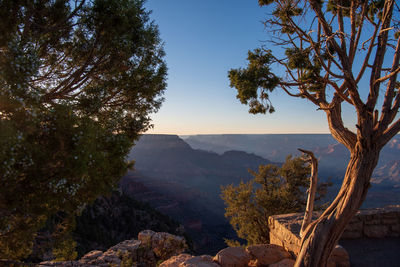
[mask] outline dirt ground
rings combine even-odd
[[[400,267],[400,238],[383,238],[381,239],[352,239],[342,240],[339,242],[348,252],[350,256],[351,267]]]

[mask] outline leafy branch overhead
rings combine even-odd
[[[145,129],[148,125],[147,111],[156,111],[162,100],[161,95],[165,85],[166,66],[163,60],[164,53],[157,28],[150,20],[141,0],[129,1],[103,0],[89,1],[81,0],[79,1],[30,1],[26,3],[19,1],[2,1],[0,14],[3,18],[0,27],[2,34],[0,38],[1,56],[1,70],[2,98],[11,102],[15,109],[18,105],[18,99],[23,99],[25,105],[42,103],[51,106],[58,104],[68,104],[77,114],[90,116],[118,130],[128,133]],[[109,116],[115,116],[114,124],[110,124]],[[7,113],[13,110],[3,110]]]
[[[280,80],[276,75],[271,72],[270,67],[273,57],[270,51],[263,51],[257,48],[254,52],[248,51],[248,58],[249,63],[247,69],[237,69],[229,71],[229,77],[232,87],[236,87],[238,92],[237,98],[244,104],[249,104],[251,113],[266,113],[267,110],[271,113],[275,110],[269,100],[268,92],[272,92],[275,87],[279,84]],[[261,88],[262,92],[258,95],[258,88]]]
[[[278,88],[293,96],[308,99],[327,114],[328,121],[337,121],[330,124],[333,135],[349,148],[355,146],[355,134],[343,126],[341,119],[341,107],[343,102],[353,105],[358,113],[366,112],[375,113],[374,121],[377,130],[381,135],[380,142],[385,143],[400,129],[400,122],[396,117],[400,102],[399,87],[395,77],[400,71],[398,60],[400,54],[399,37],[400,33],[399,6],[393,1],[266,1],[259,0],[260,6],[267,6],[271,14],[265,21],[266,28],[271,32],[271,42],[275,48],[273,53],[264,46],[248,53],[249,64],[246,68],[232,69],[229,73],[231,85],[237,89],[237,97],[243,103],[249,105],[251,113],[262,113],[275,111],[268,94]],[[375,112],[379,97],[385,99],[380,112]],[[394,60],[384,60],[386,56]]]

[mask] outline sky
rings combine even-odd
[[[236,96],[236,89],[229,87],[228,71],[233,68],[246,67],[247,51],[262,46],[269,38],[269,34],[262,23],[270,12],[268,7],[259,7],[256,0],[147,0],[146,8],[152,11],[151,17],[159,27],[161,37],[165,44],[166,60],[168,67],[168,85],[164,96],[165,100],[159,111],[151,116],[154,127],[146,133],[155,134],[176,134],[181,135],[204,134],[266,134],[289,133],[329,133],[324,111],[316,111],[316,106],[303,99],[289,97],[282,90],[275,90],[271,95],[272,102],[276,110],[274,114],[256,115],[248,114],[248,107],[240,103]],[[350,129],[354,124],[352,111],[345,108],[345,122]]]

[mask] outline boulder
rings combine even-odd
[[[88,262],[93,260],[99,257],[103,254],[103,252],[98,250],[94,250],[92,251],[91,251],[84,255],[80,260],[80,262]]]
[[[277,245],[271,244],[261,244],[257,245],[253,245],[246,248],[247,253],[251,255],[255,260],[255,263],[252,265],[259,266],[267,265],[275,263],[287,258],[291,258],[291,254],[288,252],[282,247]]]
[[[82,264],[75,261],[64,261],[60,262],[54,261],[44,261],[46,262],[42,262],[37,266],[42,267],[90,267],[88,266],[93,267],[91,266],[86,264]]]
[[[121,242],[114,246],[109,248],[107,251],[117,251],[134,253],[137,251],[141,244],[141,241],[137,240],[126,240],[122,242]]]
[[[342,247],[343,246],[337,245],[336,246],[332,252],[332,253],[328,261],[328,267],[350,267],[350,258],[348,252]]]
[[[111,251],[109,250],[105,252],[99,257],[93,261],[89,262],[91,264],[96,264],[107,263],[116,265],[120,265],[122,256],[120,259],[119,253],[114,252],[116,251]],[[121,254],[120,254],[121,256],[123,255]]]
[[[214,257],[214,261],[216,262],[223,267],[247,267],[252,258],[251,257],[246,251],[244,248],[240,247],[228,247],[218,252],[216,256]]]
[[[220,265],[219,265],[214,262],[212,257],[208,255],[202,255],[204,256],[199,256],[193,257],[184,261],[184,262],[179,265],[179,267],[220,267]]]
[[[270,266],[268,267],[293,267],[295,263],[295,261],[291,259],[284,259],[276,263],[268,265]]]
[[[150,247],[158,258],[165,260],[171,257],[179,254],[183,252],[187,247],[185,240],[183,237],[173,235],[168,233],[162,232],[155,232],[150,230],[146,230],[139,233],[138,238],[142,243],[144,247]]]
[[[88,254],[81,258],[80,262],[84,261],[85,263],[97,265],[106,264],[119,266],[124,259],[129,259],[132,261],[138,261],[138,256],[137,258],[138,253],[137,252],[141,244],[141,242],[137,240],[126,240],[110,248],[102,254],[98,253],[94,253],[88,256]],[[92,260],[84,260],[89,258],[90,256]],[[93,256],[97,255],[97,257]]]
[[[181,263],[182,263],[187,260],[193,258],[193,256],[188,254],[179,254],[179,255],[171,257],[171,258],[163,262],[158,266],[161,267],[179,267]]]

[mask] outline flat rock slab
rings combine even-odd
[[[290,253],[286,251],[283,247],[277,245],[269,244],[260,244],[256,245],[253,245],[246,248],[246,250],[252,257],[256,259],[257,263],[256,265],[259,266],[269,265],[275,263],[276,263],[286,258],[290,258],[291,257]]]
[[[219,265],[214,262],[213,263],[213,258],[210,256],[205,255],[203,256],[197,256],[187,260],[182,263],[181,263],[179,267],[220,267],[220,265]]]

